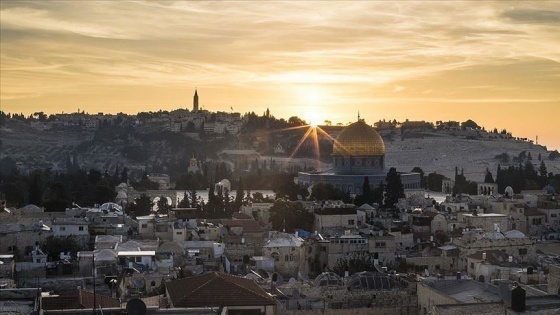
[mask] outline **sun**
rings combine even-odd
[[[320,86],[312,85],[305,85],[300,87],[300,91],[299,92],[301,101],[302,109],[302,118],[308,122],[312,127],[317,127],[321,122],[322,115],[320,109],[320,108],[324,107],[326,100],[325,93],[324,89]]]
[[[310,112],[312,113],[308,113],[308,119],[306,120],[311,127],[316,128],[319,124],[320,121],[319,120],[315,114],[316,113]]]

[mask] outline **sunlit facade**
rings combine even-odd
[[[328,183],[345,192],[355,195],[361,194],[365,177],[367,176],[372,188],[377,187],[380,183],[385,181],[387,171],[385,168],[385,148],[384,141],[374,128],[368,125],[363,120],[359,120],[344,129],[334,141],[332,157],[333,159],[333,169],[322,172],[298,172],[297,182],[300,186],[307,187],[311,186],[317,183]],[[420,175],[416,173],[401,173],[400,176],[405,189],[420,189]]]

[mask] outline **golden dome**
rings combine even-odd
[[[351,156],[384,156],[386,151],[383,139],[374,128],[366,124],[363,120],[360,120],[352,124],[347,127],[339,134],[334,143],[332,155]]]

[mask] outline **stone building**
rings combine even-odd
[[[89,222],[86,221],[85,218],[55,218],[52,223],[52,229],[54,237],[71,237],[79,244],[86,249],[89,244],[90,239],[89,226]]]
[[[480,229],[484,231],[497,231],[497,232],[509,230],[508,223],[508,216],[504,214],[490,213],[458,213],[458,220],[464,222],[464,226],[471,228]]]
[[[471,230],[464,233],[463,237],[454,239],[454,244],[459,248],[459,270],[467,270],[467,257],[479,251],[496,250],[504,251],[508,255],[512,256],[515,262],[520,263],[536,263],[537,257],[536,253],[535,240],[527,237],[518,231],[514,232],[508,232],[504,233],[495,231],[489,232],[485,232],[478,230]]]
[[[316,210],[314,214],[315,218],[315,222],[314,226],[315,230],[322,234],[335,236],[344,234],[348,229],[352,232],[357,233],[359,227],[366,222],[366,215],[364,211],[360,211],[354,208],[324,208],[326,209]]]
[[[301,266],[305,261],[303,258],[303,239],[296,235],[275,231],[270,231],[263,247],[263,256],[273,258],[275,262],[275,271],[285,277],[297,277],[299,271]]]

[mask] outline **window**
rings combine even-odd
[[[322,252],[326,252],[327,249],[326,246],[322,246],[321,249]]]
[[[137,263],[141,263],[142,262],[142,258],[138,256],[136,257],[134,257],[134,261]]]
[[[541,221],[543,220],[540,218],[533,218],[532,222],[534,226],[535,225],[541,225],[542,223]]]
[[[8,252],[12,252],[15,248],[15,246],[8,246],[7,250]]]
[[[525,248],[520,248],[519,250],[518,248],[519,255],[527,255],[527,249]]]
[[[140,226],[144,229],[147,228],[147,224],[143,224]]]
[[[290,261],[294,261],[294,255],[292,254],[291,253],[289,257]]]
[[[353,220],[348,220],[348,225],[354,225],[354,220],[352,219]]]
[[[78,230],[79,228],[79,231],[84,231],[84,227],[83,226],[79,226]]]
[[[279,254],[276,252],[272,252],[271,255],[272,259],[273,257],[275,261],[279,261]]]
[[[39,258],[37,258],[36,261],[36,263],[40,263],[41,262]]]
[[[177,230],[176,235],[181,235],[184,233],[182,231],[178,231]]]
[[[289,261],[289,257],[287,253],[285,256],[285,261]]]
[[[59,226],[59,231],[61,231],[61,232],[66,230],[66,228],[62,226],[60,228]]]
[[[474,264],[472,261],[470,264],[470,268],[473,269],[474,269]]]
[[[375,247],[378,248],[382,248],[386,247],[386,243],[384,242],[375,242]]]
[[[551,213],[550,216],[551,217],[555,218],[556,216],[557,218],[557,214],[555,213]]]

